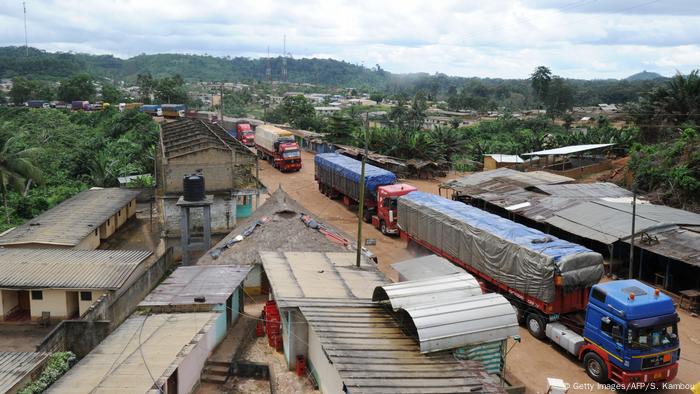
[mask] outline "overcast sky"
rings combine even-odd
[[[665,75],[700,68],[700,0],[504,0],[404,1],[361,0],[345,1],[281,0],[179,1],[175,0],[55,1],[27,0],[28,45],[51,51],[71,51],[113,55],[124,58],[143,53],[192,53],[231,56],[265,57],[269,45],[272,56],[281,54],[284,33],[287,38],[287,51],[294,57],[328,57],[368,66],[378,65],[391,72],[441,72],[452,75],[488,77],[526,78],[537,65],[547,65],[557,74],[572,78],[622,78],[642,70],[655,71]],[[0,0],[0,45],[23,45],[25,41],[21,0]]]

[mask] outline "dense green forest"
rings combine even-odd
[[[0,108],[0,183],[3,200],[0,217],[0,231],[17,225],[68,198],[80,191],[93,186],[117,186],[117,176],[134,174],[151,173],[154,164],[155,144],[158,138],[157,127],[148,115],[134,111],[119,112],[112,110],[97,112],[72,112],[52,109]]]
[[[139,74],[150,74],[155,78],[179,75],[188,81],[237,81],[253,83],[266,80],[267,59],[253,59],[241,57],[217,57],[205,55],[177,54],[166,54],[140,55],[127,59],[122,59],[109,55],[94,55],[74,53],[51,53],[30,47],[28,57],[23,47],[2,47],[0,51],[0,78],[12,78],[21,76],[37,79],[58,81],[82,73],[88,73],[96,78],[107,78],[135,83]],[[356,88],[368,92],[380,92],[390,95],[413,95],[419,91],[425,92],[429,99],[452,99],[453,109],[501,107],[523,108],[535,105],[537,101],[527,79],[472,78],[456,77],[438,73],[395,74],[385,70],[379,65],[369,68],[342,61],[327,59],[289,58],[287,62],[289,82]],[[654,78],[658,74],[642,73],[625,80],[586,80],[564,79],[573,91],[573,105],[594,105],[600,103],[620,103],[636,100],[640,94],[663,82],[664,78]],[[283,58],[277,57],[269,59],[274,80],[281,80]]]

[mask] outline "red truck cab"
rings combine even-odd
[[[252,147],[255,146],[254,137],[254,132],[251,127],[250,123],[240,123],[236,125],[236,138],[240,141],[246,146]]]
[[[274,166],[278,168],[282,171],[299,171],[302,167],[300,150],[298,144],[292,140],[291,141],[281,140],[278,145],[277,151],[279,156],[274,158]]]
[[[411,185],[402,183],[385,185],[377,187],[377,200],[376,213],[371,217],[372,225],[386,235],[391,234],[398,234],[397,219],[397,198],[417,190],[417,188]]]

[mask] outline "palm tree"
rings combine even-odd
[[[3,196],[3,202],[5,210],[6,221],[9,223],[9,213],[7,201],[8,193],[14,191],[21,193],[25,191],[29,182],[33,182],[39,184],[43,184],[43,176],[42,172],[37,166],[34,161],[41,148],[29,148],[17,150],[15,146],[17,138],[12,137],[5,140],[0,149],[0,191]]]

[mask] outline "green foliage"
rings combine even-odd
[[[129,188],[146,188],[155,187],[155,179],[150,174],[146,175],[139,176],[129,181],[126,186]]]
[[[84,100],[93,101],[96,93],[96,90],[93,79],[89,74],[82,73],[62,81],[61,82],[58,89],[58,98],[63,101],[68,102],[76,100]]]
[[[103,101],[109,103],[113,104],[117,104],[123,101],[124,96],[118,88],[111,84],[103,83],[102,85],[101,96]]]
[[[162,103],[172,103],[183,104],[188,101],[187,92],[185,87],[184,80],[178,73],[173,76],[167,76],[155,81],[155,87],[154,92],[157,102]]]
[[[250,90],[246,88],[242,91],[226,92],[224,94],[223,106],[225,115],[236,117],[244,117],[249,115],[255,102],[254,98]]]
[[[36,99],[50,100],[54,98],[55,94],[49,84],[45,82],[27,79],[23,77],[18,77],[13,79],[13,86],[10,92],[10,98],[15,105],[20,105],[29,100]]]
[[[264,117],[264,121],[275,123],[288,123],[294,127],[301,129],[315,131],[320,131],[325,128],[324,121],[316,115],[313,104],[301,94],[297,96],[289,96],[284,98],[279,106],[271,110],[267,111]]]
[[[72,363],[75,359],[75,354],[69,352],[61,352],[53,353],[49,358],[39,378],[31,382],[19,390],[17,394],[38,394],[44,392],[47,388],[61,377],[69,370]]]
[[[7,160],[18,157],[26,157],[44,177],[38,177],[27,187],[28,173],[21,177],[15,176],[21,182],[7,180],[7,209],[3,209],[6,220],[0,226],[0,230],[20,224],[23,218],[34,216],[91,186],[118,186],[117,176],[148,173],[153,170],[154,146],[158,139],[157,128],[149,116],[137,111],[126,111],[122,113],[112,109],[98,112],[68,112],[50,109],[0,108],[0,142],[13,148],[8,150]],[[30,169],[25,163],[23,168]]]

